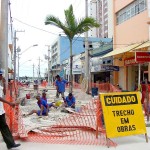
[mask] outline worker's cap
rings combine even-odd
[[[43,90],[42,95],[46,95],[46,92],[44,91]]]
[[[0,69],[0,75],[4,74],[3,73],[2,69],[1,71]]]
[[[58,75],[56,75],[56,78],[60,78],[60,76]]]
[[[69,97],[72,97],[72,93],[69,93]]]

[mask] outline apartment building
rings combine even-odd
[[[89,36],[93,37],[106,38],[112,38],[113,34],[113,22],[112,7],[113,9],[112,4],[112,0],[91,0],[90,3],[90,12],[89,16],[93,17],[94,18],[98,21],[97,22],[101,24],[100,28],[97,28],[91,29]]]
[[[149,55],[148,52],[150,44],[149,39],[149,15],[150,9],[149,11],[150,1],[148,0],[113,0],[113,8],[114,20],[113,25],[114,23],[113,44],[113,48],[114,48],[113,52],[107,55],[108,56],[113,56],[114,64],[115,65],[119,66],[119,72],[114,72],[113,74],[114,84],[118,84],[125,90],[134,90],[136,86],[140,83],[140,81],[145,79],[146,78],[150,79],[150,73],[149,75],[150,69],[149,60],[143,60],[137,61],[137,55],[139,55],[138,51],[139,52],[142,52],[140,57],[145,57],[145,55]]]

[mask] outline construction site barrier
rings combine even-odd
[[[36,142],[41,142],[53,143],[70,144],[74,144],[99,145],[103,145],[103,146],[107,145],[112,146],[116,146],[116,142],[115,144],[112,140],[106,138],[106,136],[105,132],[100,132],[103,130],[99,130],[98,131],[99,135],[96,139],[96,113],[97,115],[96,108],[97,107],[96,104],[97,104],[96,100],[92,100],[86,105],[81,107],[80,112],[70,114],[69,116],[64,118],[60,120],[55,124],[49,127],[44,128],[36,132],[29,132],[27,140],[29,141]],[[101,126],[101,129],[104,127],[102,126]]]
[[[8,106],[5,105],[5,108],[7,116],[7,121],[14,136],[23,139],[27,141],[36,142],[50,143],[69,144],[78,144],[95,145],[116,146],[117,144],[111,140],[106,138],[106,133],[103,118],[102,112],[102,108],[100,102],[99,97],[98,95],[97,99],[92,99],[92,97],[91,96],[91,101],[87,104],[81,107],[79,112],[75,112],[71,113],[68,117],[65,117],[59,120],[54,124],[48,127],[44,127],[36,130],[36,132],[34,131],[28,132],[25,128],[20,107],[18,106],[13,109]],[[99,84],[95,83],[91,83],[90,88],[95,87],[97,87],[99,92],[118,92],[121,90],[111,84],[107,83],[103,83]],[[6,99],[9,101],[15,101],[17,97],[18,93],[17,91],[21,85],[13,82],[7,91]],[[88,81],[84,80],[83,85],[80,85],[77,83],[73,86],[80,90],[81,96],[84,97],[87,82]]]

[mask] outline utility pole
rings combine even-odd
[[[1,0],[0,3],[0,11],[1,9],[0,18],[0,23],[1,21],[0,30],[0,69],[3,69],[5,74],[4,73],[6,81],[6,85],[8,85],[8,3],[9,5],[8,0]]]
[[[13,78],[15,82],[16,78],[16,50],[17,52],[16,47],[16,39],[17,41],[16,33],[19,32],[26,32],[24,31],[16,31],[15,29],[14,36],[14,74]]]
[[[33,65],[33,84],[34,82],[34,63]]]
[[[87,82],[87,87],[86,90],[87,88],[86,92],[89,93],[89,58],[88,43],[88,30],[85,34],[85,77],[87,81],[86,84]],[[85,9],[86,13],[85,11],[85,17],[88,17],[88,0],[85,0]]]
[[[20,60],[19,55],[19,51],[18,54],[18,82],[19,80],[19,58]]]
[[[14,36],[14,75],[13,78],[15,82],[16,76],[16,41],[17,37],[16,36],[16,31],[15,29]]]
[[[18,82],[19,80],[19,70],[20,64],[19,65],[20,54],[19,53],[21,50],[19,46],[16,50],[16,51],[18,54]]]
[[[47,57],[48,63],[48,86],[50,86],[50,45],[44,45],[48,47],[48,59]]]
[[[39,59],[39,64],[38,68],[39,66],[38,78],[38,83],[40,83],[40,76],[41,78],[40,71],[40,56]]]

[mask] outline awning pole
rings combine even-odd
[[[141,66],[139,62],[138,67],[138,87],[140,85],[141,73]]]

